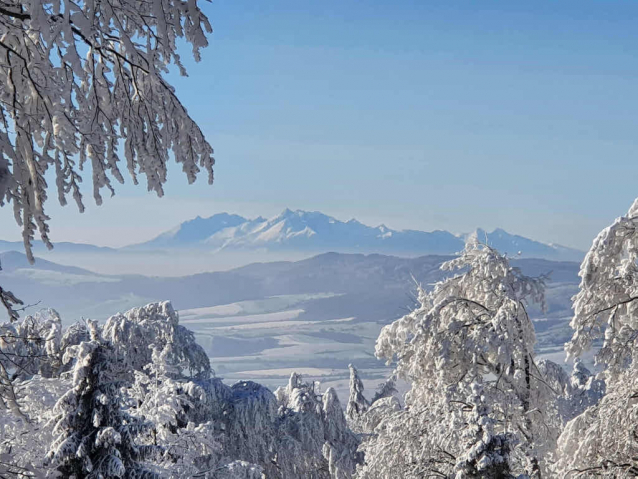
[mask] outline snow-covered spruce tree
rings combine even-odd
[[[316,384],[303,382],[300,375],[293,373],[287,386],[279,388],[275,391],[277,414],[272,464],[266,464],[265,471],[268,478],[331,479],[350,479],[360,458],[357,452],[359,441],[348,427],[345,416],[335,391],[330,387],[322,394],[318,393]]]
[[[342,408],[335,390],[331,387],[326,390],[322,396],[322,418],[324,426],[324,444],[322,448],[323,456],[328,462],[328,468],[331,478],[336,479],[350,479],[355,470],[357,464],[361,462],[363,456],[356,452],[359,444],[359,441],[349,429]]]
[[[0,206],[12,201],[16,220],[23,229],[23,238],[28,257],[32,260],[31,242],[37,229],[45,245],[50,246],[48,220],[44,207],[48,194],[46,171],[53,167],[59,201],[63,206],[71,194],[80,211],[84,209],[80,184],[82,180],[81,170],[90,162],[94,199],[98,205],[102,203],[101,189],[106,188],[113,194],[112,178],[124,182],[118,163],[123,158],[135,184],[139,174],[146,176],[147,187],[161,196],[170,149],[191,183],[202,167],[208,172],[209,182],[213,181],[212,149],[163,76],[171,63],[186,74],[175,46],[181,38],[189,43],[198,61],[200,48],[207,45],[206,33],[211,31],[209,22],[194,0],[134,0],[77,2],[70,0],[47,1],[43,0],[20,1],[5,0],[0,6],[0,117]],[[2,301],[13,299],[2,293]]]
[[[349,364],[350,378],[349,389],[350,391],[349,398],[346,409],[346,413],[349,420],[355,422],[367,411],[369,404],[363,393],[364,388],[363,383],[359,376],[358,371],[352,364]]]
[[[614,223],[600,232],[583,261],[580,272],[581,280],[580,289],[574,300],[574,315],[571,324],[575,334],[565,348],[570,356],[577,357],[590,348],[595,341],[602,340],[602,346],[596,357],[596,362],[607,369],[601,375],[606,381],[607,393],[600,403],[588,409],[569,423],[560,437],[559,459],[555,472],[562,477],[635,477],[638,473],[638,267],[638,199],[624,216],[616,219]]]
[[[396,387],[396,379],[393,375],[391,377],[379,384],[374,396],[371,402],[373,404],[379,400],[392,397],[399,393]]]
[[[205,387],[188,380],[175,378],[177,370],[167,362],[172,350],[168,344],[161,349],[155,345],[151,345],[152,353],[152,362],[144,367],[144,371],[135,371],[135,383],[129,391],[132,402],[129,413],[154,423],[153,442],[162,445],[166,450],[161,464],[166,478],[205,477],[207,471],[219,470],[221,464],[222,449],[219,439],[221,432],[210,416],[209,397]]]
[[[483,387],[481,383],[477,381],[471,385],[471,393],[467,399],[467,424],[462,431],[461,437],[464,441],[465,452],[456,460],[454,479],[503,479],[512,478],[510,462],[510,448],[515,445],[515,440],[510,433],[495,433],[496,420],[491,413],[491,407],[485,403]]]
[[[376,355],[390,362],[396,358],[396,374],[412,384],[406,396],[406,409],[389,415],[376,426],[376,437],[363,444],[367,462],[359,471],[359,478],[424,477],[431,475],[445,477],[453,475],[457,462],[467,452],[462,446],[461,431],[468,424],[464,413],[473,382],[482,382],[486,405],[490,408],[495,432],[512,438],[510,461],[513,475],[524,474],[540,478],[559,433],[559,423],[549,419],[554,415],[554,393],[546,384],[534,360],[535,330],[526,310],[526,301],[544,302],[544,278],[529,278],[511,265],[506,257],[471,237],[462,254],[441,267],[447,270],[462,270],[462,274],[437,283],[432,292],[419,291],[420,308],[383,328],[377,341]]]
[[[69,348],[65,356],[66,360],[74,359],[73,378],[73,387],[59,399],[54,408],[56,423],[53,433],[58,435],[47,455],[47,461],[65,477],[86,478],[160,478],[158,473],[144,465],[145,461],[157,460],[163,449],[154,445],[138,445],[134,442],[136,437],[152,428],[153,424],[132,416],[121,409],[120,389],[123,385],[119,379],[121,372],[114,370],[118,367],[111,345],[100,338],[97,324],[91,322],[91,340]]]

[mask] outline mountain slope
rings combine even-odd
[[[332,251],[347,253],[362,252],[414,256],[429,254],[454,254],[463,248],[464,238],[445,231],[392,230],[384,225],[373,227],[362,224],[354,219],[344,222],[320,212],[294,211],[287,209],[271,219],[258,218],[250,220],[237,215],[223,213],[207,218],[197,218],[182,223],[173,229],[148,242],[129,247],[144,250],[181,248],[211,250],[306,252],[314,254]],[[489,233],[479,228],[475,233],[481,241],[485,239],[497,249],[512,256],[533,257],[559,260],[580,261],[584,255],[581,251],[556,245],[542,243],[497,229]]]
[[[18,270],[35,270],[50,271],[67,274],[82,275],[95,275],[91,272],[77,267],[62,265],[38,258],[34,264],[30,264],[25,254],[17,251],[7,251],[0,254],[0,268],[3,273],[12,273]]]
[[[90,244],[67,242],[54,242],[54,249],[56,253],[78,253],[83,254],[87,253],[98,254],[105,254],[116,253],[117,249],[106,247],[97,246]],[[0,252],[17,251],[24,251],[24,244],[20,241],[10,241],[0,240]],[[41,241],[37,240],[33,242],[33,249],[34,253],[47,253],[50,251]]]
[[[191,246],[200,243],[220,231],[240,225],[247,222],[247,219],[239,215],[224,213],[220,213],[207,218],[198,217],[187,221],[147,242],[141,244],[128,246],[127,249],[136,248],[173,247],[178,247]]]
[[[320,301],[316,308],[307,308],[305,315],[314,320],[333,313],[341,317],[356,317],[364,321],[393,320],[401,314],[402,308],[411,305],[410,294],[416,290],[415,281],[427,287],[450,273],[439,270],[440,264],[451,256],[430,255],[413,258],[401,258],[397,256],[327,253],[296,262],[256,263],[228,271],[198,274],[181,277],[114,276],[96,275],[77,268],[64,266],[38,259],[34,265],[29,265],[24,254],[15,252],[1,255],[3,269],[0,273],[0,283],[26,302],[55,307],[72,319],[82,317],[104,318],[118,311],[153,301],[171,299],[177,309],[205,307],[248,300],[254,300],[282,295],[318,293],[333,293],[342,295]],[[536,275],[552,272],[550,282],[577,285],[578,263],[558,262],[539,259],[521,259],[511,262],[526,273]]]

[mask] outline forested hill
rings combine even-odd
[[[55,307],[66,321],[87,317],[104,319],[115,312],[149,302],[170,299],[176,309],[199,308],[282,295],[318,293],[330,293],[341,295],[322,301],[323,312],[356,317],[361,320],[391,320],[403,314],[414,302],[409,292],[415,292],[417,283],[427,287],[447,275],[439,269],[441,263],[452,257],[431,255],[414,258],[403,258],[381,255],[346,254],[328,253],[295,262],[258,263],[224,272],[205,273],[181,277],[150,277],[139,275],[112,276],[95,274],[88,271],[39,260],[31,266],[22,253],[9,252],[0,254],[4,270],[0,274],[3,284],[26,302]],[[550,273],[551,283],[576,284],[579,264],[572,262],[557,262],[539,259],[520,259],[511,261],[526,274],[534,276]]]

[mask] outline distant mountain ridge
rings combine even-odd
[[[65,242],[55,242],[53,254],[96,255],[127,253],[162,253],[169,251],[176,253],[180,251],[231,252],[259,254],[268,262],[274,252],[287,257],[292,253],[310,256],[327,252],[350,253],[373,253],[411,257],[426,255],[450,255],[461,251],[469,234],[458,236],[447,231],[437,230],[429,232],[414,230],[395,230],[383,225],[372,227],[353,219],[344,222],[320,212],[285,209],[282,213],[269,219],[261,217],[250,219],[234,214],[220,213],[207,218],[197,217],[184,222],[146,242],[118,248],[99,247],[94,245]],[[472,232],[483,242],[512,257],[547,259],[557,261],[581,261],[585,253],[573,248],[536,241],[498,228],[490,233],[480,228]],[[23,251],[22,242],[0,241],[0,251]],[[38,254],[48,254],[47,248],[39,241],[35,241],[33,250]]]
[[[197,217],[185,222],[147,242],[123,248],[129,250],[177,249],[299,251],[318,253],[332,251],[346,253],[358,252],[403,255],[453,254],[461,250],[468,235],[455,235],[447,231],[437,230],[430,232],[411,230],[394,230],[382,225],[375,227],[365,225],[354,219],[345,222],[319,212],[285,209],[281,214],[269,219],[261,218],[249,219],[234,214],[222,213],[206,218]],[[497,229],[490,233],[479,228],[473,234],[502,252],[512,256],[568,261],[581,261],[584,255],[582,251],[559,245],[543,243]]]
[[[17,251],[0,252],[0,272],[5,273],[12,273],[18,270],[38,270],[51,271],[68,274],[83,275],[93,275],[94,273],[78,267],[61,265],[44,259],[38,258],[36,263],[30,264],[25,254]]]
[[[103,254],[116,253],[118,249],[83,243],[65,242],[54,242],[54,248],[57,253],[86,253]],[[24,246],[22,241],[10,241],[0,240],[0,252],[15,251],[24,251]],[[39,240],[35,240],[32,245],[34,253],[46,253],[49,251],[45,244]]]
[[[37,258],[32,266],[22,252],[0,253],[0,283],[28,304],[40,302],[40,307],[54,307],[70,320],[85,317],[105,319],[111,314],[155,301],[170,299],[177,309],[195,308],[295,294],[334,293],[338,295],[320,300],[321,306],[313,310],[307,309],[305,316],[338,317],[356,317],[363,321],[392,320],[401,315],[404,306],[414,306],[410,293],[415,291],[417,282],[426,288],[452,273],[440,269],[441,263],[454,257],[447,255],[431,255],[409,258],[375,254],[355,254],[325,253],[302,260],[256,263],[229,270],[176,277],[165,277],[134,275],[103,275]],[[570,314],[571,298],[577,289],[579,265],[573,262],[561,262],[542,259],[513,259],[512,265],[521,268],[524,274],[535,276],[550,273],[549,285],[554,288],[569,283],[569,290],[565,295],[552,289],[548,294],[548,303],[551,310],[562,317]],[[559,297],[560,308],[555,307]]]

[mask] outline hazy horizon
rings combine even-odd
[[[178,165],[170,164],[164,199],[147,193],[143,176],[139,186],[115,184],[116,195],[97,208],[92,202],[88,168],[84,174],[86,214],[79,215],[74,205],[60,208],[53,190],[46,205],[52,240],[119,246],[144,241],[188,219],[226,211],[248,216],[273,216],[285,208],[321,211],[337,218],[356,218],[367,225],[385,224],[394,229],[445,230],[458,234],[480,227],[490,231],[498,227],[529,238],[587,250],[598,232],[629,209],[635,194],[638,96],[634,87],[638,73],[634,23],[638,4],[626,2],[472,2],[459,0],[440,4],[410,2],[368,2],[364,10],[354,3],[331,0],[314,4],[280,0],[265,4],[239,0],[218,0],[200,5],[212,22],[214,32],[200,64],[183,55],[189,76],[168,75],[178,95],[216,150],[215,184],[210,188],[203,177],[189,187]],[[0,238],[19,241],[22,231],[14,222],[11,204],[0,208]]]
[[[225,214],[241,216],[248,220],[253,220],[261,217],[266,220],[274,219],[280,215],[287,209],[295,212],[301,209],[287,207],[277,213],[269,215],[259,214],[245,215],[232,211],[221,211],[208,215],[202,215],[198,214],[183,220],[170,227],[154,233],[148,233],[152,235],[145,237],[140,236],[139,239],[133,242],[128,242],[124,239],[120,238],[104,237],[96,237],[97,241],[82,241],[73,236],[66,239],[57,240],[57,242],[62,243],[68,242],[80,244],[86,244],[117,249],[142,243],[155,239],[160,235],[171,231],[178,227],[183,223],[198,218],[202,218],[207,219],[219,214]],[[492,228],[485,228],[479,225],[467,231],[450,231],[440,228],[436,228],[429,230],[417,230],[414,228],[395,228],[385,220],[378,223],[367,223],[354,216],[349,218],[337,217],[318,210],[300,210],[309,213],[320,213],[334,218],[338,221],[347,222],[351,220],[355,220],[367,226],[375,228],[382,226],[388,227],[389,229],[401,231],[412,230],[428,232],[439,231],[447,231],[456,236],[461,237],[473,233],[479,228],[491,234],[496,229],[505,230],[508,234],[524,236],[515,231],[509,231],[499,226]],[[0,241],[21,242],[22,238],[10,235],[9,237],[0,236]],[[559,246],[571,247],[573,246],[558,243],[554,241],[544,241],[531,237],[529,239]],[[38,236],[35,241],[40,241]],[[153,228],[147,231],[155,231]],[[54,242],[54,252],[55,250],[55,240]],[[104,238],[104,242],[100,240]]]

